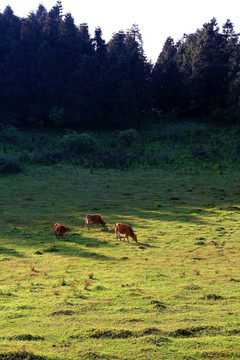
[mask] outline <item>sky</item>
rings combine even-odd
[[[102,37],[107,42],[110,40],[113,34],[121,30],[126,31],[131,28],[133,24],[137,24],[142,36],[144,53],[149,60],[155,63],[161,51],[165,41],[170,36],[176,41],[180,40],[184,34],[194,33],[198,29],[215,17],[220,28],[229,18],[233,24],[236,33],[240,32],[240,1],[238,0],[178,0],[149,0],[145,1],[137,0],[121,0],[117,1],[111,0],[62,0],[63,10],[63,14],[71,13],[77,26],[83,23],[88,23],[90,35],[94,37],[94,31],[96,27],[100,27],[102,31]],[[16,16],[25,17],[33,10],[35,13],[40,3],[49,11],[56,4],[56,0],[0,0],[0,12],[3,12],[6,6],[10,5]]]

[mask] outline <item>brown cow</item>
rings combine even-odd
[[[57,223],[55,224],[54,225],[54,229],[55,237],[61,237],[59,236],[63,237],[63,235],[66,231],[70,231],[71,230],[67,227],[61,224]]]
[[[89,224],[94,224],[96,228],[97,225],[101,225],[101,226],[105,227],[106,223],[105,222],[100,215],[96,214],[88,214],[87,216],[86,214],[85,223],[85,229],[86,227],[89,231]]]
[[[137,244],[137,237],[133,231],[132,227],[129,225],[121,223],[115,223],[115,225],[111,228],[109,227],[108,229],[110,230],[115,229],[116,239],[117,240],[121,240],[121,235],[119,234],[124,234],[124,242],[125,240],[126,236],[129,243],[129,241],[128,236],[132,237],[132,238]]]

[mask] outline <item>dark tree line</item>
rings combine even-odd
[[[56,5],[48,12],[43,5],[39,5],[36,13],[32,12],[25,18],[16,17],[9,5],[0,15],[0,125],[11,124],[24,127],[55,126],[72,126],[81,130],[99,128],[126,128],[138,126],[150,113],[183,115],[205,118],[211,116],[214,120],[237,121],[240,115],[240,52],[239,35],[235,34],[233,25],[228,19],[221,32],[214,18],[193,34],[185,35],[182,40],[176,43],[169,37],[166,41],[155,65],[151,64],[145,56],[140,32],[136,24],[126,32],[120,31],[114,34],[108,44],[103,40],[101,28],[96,28],[93,38],[89,33],[88,25],[84,23],[77,27],[71,14],[63,15],[61,2],[57,1]]]
[[[152,83],[152,102],[154,109],[161,113],[170,113],[174,112],[181,115],[193,115],[203,118],[211,116],[212,119],[224,121],[237,121],[240,114],[238,109],[240,105],[240,85],[239,81],[240,73],[240,54],[239,35],[234,32],[234,26],[229,20],[225,23],[221,33],[215,18],[213,18],[210,22],[203,25],[202,29],[198,30],[193,34],[185,35],[181,41],[177,43],[170,37],[167,39],[154,67],[151,75]]]

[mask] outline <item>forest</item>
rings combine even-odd
[[[156,115],[160,117],[167,115],[184,118],[199,118],[203,122],[211,121],[225,125],[238,123],[240,112],[240,51],[239,34],[235,33],[233,23],[228,19],[221,30],[215,17],[191,34],[185,34],[181,40],[176,43],[172,37],[167,38],[155,64],[148,60],[144,52],[144,46],[138,25],[133,25],[131,29],[114,33],[108,43],[103,39],[101,28],[96,28],[93,36],[90,35],[87,22],[76,26],[73,16],[69,13],[64,16],[61,1],[57,1],[56,5],[49,11],[41,4],[36,12],[32,12],[25,18],[17,17],[9,5],[0,15],[0,126],[10,125],[23,128],[71,128],[82,132],[97,129],[119,129],[140,128],[149,116]]]

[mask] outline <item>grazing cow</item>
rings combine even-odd
[[[67,227],[61,224],[57,223],[55,224],[54,225],[54,229],[55,237],[61,237],[59,236],[63,237],[63,235],[66,231],[70,231],[71,230]]]
[[[137,237],[133,231],[132,227],[129,225],[121,223],[115,223],[115,224],[112,228],[108,227],[109,230],[115,229],[116,239],[117,240],[121,240],[121,235],[119,234],[124,234],[124,242],[125,240],[126,236],[129,243],[129,241],[128,236],[132,237],[132,238],[137,244]]]
[[[96,228],[97,225],[101,225],[101,226],[105,227],[106,223],[105,222],[100,215],[96,214],[88,214],[87,216],[86,214],[85,223],[85,229],[86,227],[89,231],[89,224],[94,224]]]

